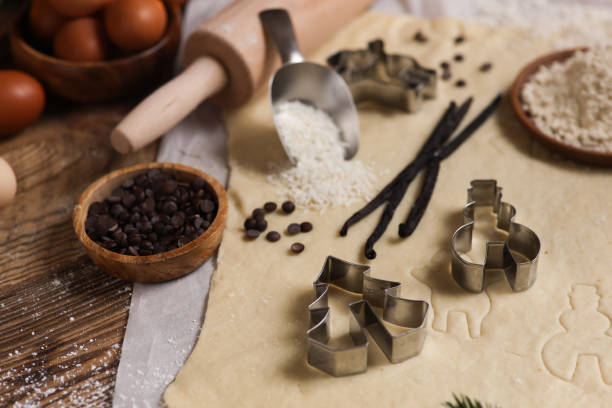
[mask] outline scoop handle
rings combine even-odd
[[[284,9],[270,9],[259,12],[259,17],[265,30],[274,42],[284,64],[304,62],[304,58],[300,52],[294,29],[288,12]]]

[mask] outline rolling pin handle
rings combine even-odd
[[[198,106],[202,101],[215,94],[225,87],[227,80],[227,75],[223,66],[215,59],[207,56],[203,56],[196,59],[180,74],[147,97],[126,116],[111,133],[111,143],[114,149],[121,153],[127,153],[137,150],[153,141],[166,132]]]
[[[268,34],[274,42],[284,64],[304,62],[304,58],[301,53],[294,33],[294,29],[288,12],[284,9],[268,9],[259,13],[259,17],[262,24]]]

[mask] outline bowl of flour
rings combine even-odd
[[[517,76],[511,92],[512,105],[519,119],[542,144],[568,158],[591,164],[612,166],[612,46],[600,46],[591,48],[578,48],[555,52],[541,57],[528,64]]]

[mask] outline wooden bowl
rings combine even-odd
[[[612,152],[609,153],[582,148],[568,144],[545,133],[535,125],[528,112],[523,109],[521,94],[523,87],[538,70],[542,66],[550,66],[554,62],[560,62],[565,60],[572,56],[577,50],[587,50],[587,48],[581,47],[551,53],[538,58],[527,65],[520,72],[515,80],[511,90],[511,100],[513,108],[519,120],[532,134],[535,138],[550,149],[568,158],[584,163],[605,166],[612,166]]]
[[[171,163],[145,163],[111,172],[93,183],[84,191],[74,209],[73,218],[73,226],[77,236],[92,261],[110,275],[124,280],[136,282],[162,282],[183,276],[191,272],[211,257],[220,244],[228,210],[228,203],[225,189],[215,178],[199,170],[183,165]],[[218,207],[217,213],[210,226],[199,237],[185,245],[176,249],[161,253],[147,256],[129,256],[113,252],[102,247],[89,238],[85,230],[85,223],[90,205],[96,201],[101,201],[110,196],[112,190],[120,186],[125,180],[136,176],[154,168],[162,169],[167,172],[174,174],[178,180],[190,181],[196,177],[201,177],[206,181],[209,188],[213,191],[217,201]]]
[[[24,12],[11,31],[10,40],[11,50],[14,62],[17,66],[42,81],[47,90],[63,98],[79,102],[96,102],[113,100],[142,93],[153,88],[161,80],[170,75],[180,39],[181,14],[178,6],[167,0],[165,2],[168,13],[168,27],[162,39],[152,47],[133,55],[97,62],[77,62],[60,59],[40,51],[44,47],[39,45],[38,50],[31,44],[38,44],[28,33],[27,24],[27,12]]]

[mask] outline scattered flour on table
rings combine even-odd
[[[274,118],[277,129],[296,164],[292,167],[284,168],[276,163],[271,163],[268,180],[279,187],[279,192],[285,197],[293,200],[298,206],[319,209],[341,205],[346,206],[360,200],[369,200],[374,192],[375,174],[359,160],[344,160],[344,148],[340,136],[340,131],[331,118],[323,111],[298,101],[278,103],[275,108]]]
[[[606,47],[595,47],[585,52],[578,52],[565,61],[540,68],[523,89],[522,94],[525,109],[530,112],[538,128],[564,142],[576,146],[601,151],[612,152],[612,46]]]
[[[527,28],[529,35],[524,40],[529,41],[529,37],[551,36],[555,38],[555,48],[559,49],[591,44],[608,44],[612,38],[612,2],[608,0],[591,1],[588,5],[582,0],[470,0],[465,10],[473,9],[475,14],[464,17],[492,25],[513,25]],[[524,46],[526,43],[517,42],[517,46]]]

